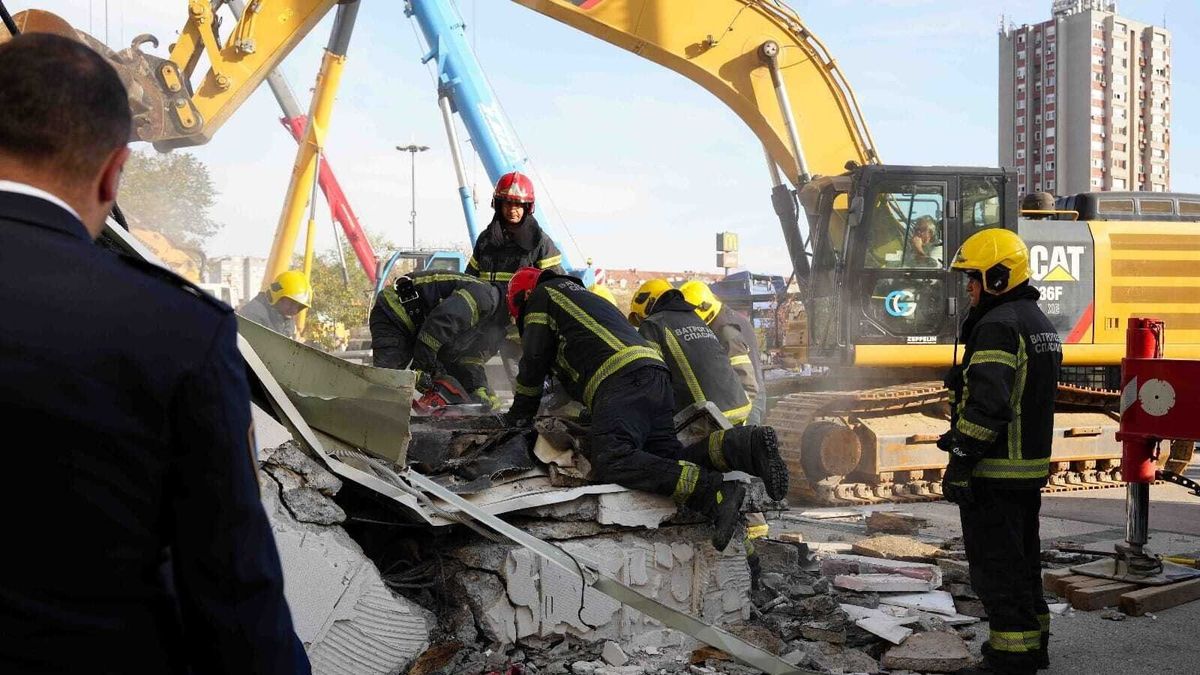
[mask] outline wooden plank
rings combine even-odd
[[[1066,589],[1070,586],[1076,583],[1081,583],[1093,578],[1083,575],[1069,575],[1067,576],[1059,577],[1052,580],[1049,590],[1056,595],[1062,597],[1066,597]]]
[[[1047,570],[1043,574],[1043,586],[1046,591],[1055,592],[1055,584],[1061,579],[1070,576],[1074,576],[1069,567]]]
[[[1081,590],[1110,584],[1115,582],[1111,579],[1094,577],[1085,577],[1084,579],[1064,584],[1063,589],[1062,597],[1069,597],[1070,592],[1077,590]]]
[[[1119,604],[1121,596],[1126,593],[1141,588],[1136,584],[1117,582],[1104,580],[1110,582],[1103,585],[1069,589],[1067,598],[1074,609],[1085,611],[1092,611]]]
[[[1186,603],[1200,598],[1200,579],[1194,579],[1187,581],[1161,586],[1148,587],[1123,594],[1120,599],[1120,608],[1126,614],[1132,616],[1141,616],[1147,613],[1158,611]]]

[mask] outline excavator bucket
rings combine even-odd
[[[22,33],[50,33],[74,39],[86,45],[101,55],[114,67],[127,91],[134,124],[130,140],[156,143],[166,139],[194,134],[203,127],[203,120],[191,101],[188,83],[174,62],[141,51],[141,46],[148,43],[156,47],[159,43],[154,36],[143,34],[133,38],[130,47],[117,52],[85,32],[76,29],[56,14],[42,10],[24,10],[12,17]],[[7,41],[11,37],[4,31],[0,31],[0,41]]]

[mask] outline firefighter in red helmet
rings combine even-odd
[[[552,269],[562,274],[562,257],[551,238],[542,231],[534,216],[535,196],[532,181],[523,173],[511,172],[502,176],[496,184],[491,205],[494,211],[492,220],[476,242],[467,269],[467,273],[496,284],[503,292],[515,272],[522,267],[535,267],[539,269]]]

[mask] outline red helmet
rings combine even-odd
[[[500,202],[515,202],[525,204],[528,213],[533,213],[535,198],[533,183],[525,174],[515,171],[503,175],[496,184],[491,205],[494,209],[499,207]]]
[[[507,304],[511,316],[516,319],[519,313],[518,298],[523,303],[529,292],[534,289],[543,270],[533,267],[521,267],[513,276],[508,285],[507,294]]]

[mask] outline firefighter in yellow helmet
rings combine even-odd
[[[942,482],[945,499],[958,504],[973,586],[987,610],[991,637],[983,649],[989,673],[1034,674],[1039,667],[1048,667],[1049,612],[1042,595],[1039,528],[1040,490],[1047,482],[1053,430],[1054,401],[1062,355],[1059,334],[1037,304],[1039,292],[1031,286],[1028,248],[1016,233],[997,228],[978,231],[963,243],[950,266],[966,274],[971,307],[959,334],[966,346],[962,365],[953,367],[945,379],[952,401],[951,428],[937,444],[951,456]]]
[[[673,288],[669,282],[660,278],[644,281],[635,292],[631,299],[628,317],[629,322],[636,327],[649,315],[654,304],[661,295]]]
[[[288,270],[277,276],[268,288],[240,307],[237,314],[292,339],[296,338],[295,316],[311,304],[312,289],[309,281],[300,270]]]
[[[704,282],[693,279],[682,286],[676,301],[668,293],[650,298],[651,329],[656,328],[654,317],[675,329],[684,328],[694,334],[701,332],[712,337],[712,351],[705,351],[704,367],[695,369],[699,375],[707,374],[725,384],[722,388],[712,385],[704,388],[705,393],[712,391],[713,401],[737,428],[726,434],[720,446],[727,457],[737,456],[739,451],[750,453],[757,461],[770,463],[775,471],[752,473],[763,477],[770,497],[777,500],[786,497],[787,469],[778,455],[774,429],[761,425],[765,416],[761,407],[755,412],[756,404],[761,405],[765,397],[754,398],[755,393],[763,391],[755,376],[762,371],[757,366],[758,345],[748,319],[725,307]],[[762,564],[754,548],[754,540],[769,535],[769,526],[762,512],[747,513],[745,546],[753,584],[757,587]],[[688,325],[673,311],[682,307],[693,308],[694,315],[689,317],[696,325]],[[701,349],[711,344],[706,340],[678,343],[684,351]],[[634,304],[636,310],[639,295],[635,295]],[[713,363],[713,357],[720,359],[720,364]],[[667,332],[660,329],[657,333],[665,336]],[[672,367],[672,376],[676,375],[677,368]],[[749,440],[762,438],[756,444]],[[690,358],[694,363],[702,359]]]
[[[591,286],[587,289],[605,299],[614,306],[619,306],[617,301],[611,290],[606,285],[597,283]]]

